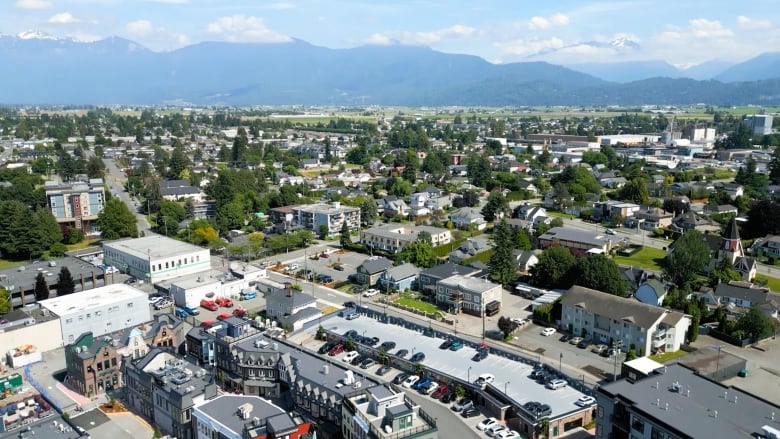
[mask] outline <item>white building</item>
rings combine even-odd
[[[148,302],[148,295],[144,292],[126,284],[113,284],[102,287],[45,300],[39,302],[42,308],[59,317],[63,343],[67,345],[72,343],[81,335],[90,331],[96,337],[145,323],[151,320],[150,309]]]
[[[111,242],[103,244],[105,264],[117,267],[122,272],[152,283],[206,270],[211,267],[209,250],[188,243],[157,235]]]
[[[742,122],[753,132],[753,135],[767,135],[772,133],[773,119],[772,115],[746,115]]]
[[[175,278],[170,280],[169,292],[177,306],[184,306],[197,307],[202,299],[213,300],[218,297],[224,297],[236,300],[242,290],[253,288],[258,280],[268,277],[266,270],[249,264],[239,264],[233,263],[228,273],[217,270],[208,270]]]

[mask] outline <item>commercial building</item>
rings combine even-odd
[[[13,310],[3,316],[7,323],[0,324],[0,346],[11,347],[34,345],[39,352],[43,352],[63,347],[62,335],[59,318],[51,314],[48,310],[42,309],[34,305],[23,308]]]
[[[54,217],[63,229],[70,227],[80,230],[86,235],[96,235],[100,233],[95,222],[105,206],[105,186],[102,179],[90,179],[86,181],[76,181],[68,183],[64,183],[57,181],[45,181],[44,188],[47,204]]]
[[[208,249],[158,235],[153,235],[145,237],[116,241],[103,244],[105,263],[116,267],[123,272],[152,283],[202,271],[210,268],[210,254]]]
[[[418,237],[421,232],[426,232],[431,236],[432,246],[438,246],[450,243],[452,239],[451,230],[428,226],[416,226],[412,224],[392,224],[392,223],[367,229],[360,232],[360,242],[370,248],[382,250],[392,253],[397,253],[406,245],[417,240]]]
[[[196,404],[217,397],[217,388],[211,373],[200,367],[155,348],[140,360],[127,361],[124,366],[125,388],[125,399],[129,409],[142,416],[156,426],[164,433],[182,439],[193,439],[197,437],[193,429],[192,412]]]
[[[779,437],[780,433],[774,414],[780,412],[780,406],[747,393],[737,388],[722,385],[698,374],[693,370],[679,364],[671,364],[648,372],[646,376],[635,374],[638,379],[622,379],[615,382],[601,385],[596,388],[597,409],[595,418],[596,424],[596,438],[653,438],[674,439]]]
[[[197,307],[202,299],[213,300],[218,297],[225,297],[237,299],[242,291],[253,288],[259,280],[267,278],[267,270],[248,264],[232,263],[227,273],[219,270],[207,270],[174,278],[158,283],[158,288],[167,289],[177,306],[185,306]]]
[[[151,320],[150,309],[148,305],[148,295],[144,292],[125,284],[113,284],[94,289],[49,299],[39,302],[41,307],[59,318],[62,340],[65,345],[74,343],[82,334],[91,333],[96,337],[111,333],[142,324]]]
[[[406,397],[404,393],[396,390],[388,385],[378,385],[355,393],[345,398],[342,416],[342,433],[344,438],[371,439],[399,439],[407,437],[418,439],[438,439],[438,430],[435,419],[429,415],[416,404]]]
[[[478,275],[483,271],[478,268],[448,262],[421,271],[418,278],[418,289],[426,295],[433,297],[436,291],[436,286],[439,281],[454,275],[459,275],[467,277],[473,277]]]
[[[625,298],[575,285],[569,289],[561,301],[562,307],[561,327],[576,335],[590,339],[595,343],[621,347],[625,352],[632,347],[639,357],[662,352],[671,352],[679,350],[684,341],[691,319],[688,315],[667,309],[642,303],[632,298]]]
[[[449,307],[449,311],[456,314],[462,312],[480,316],[490,307],[495,307],[496,303],[500,304],[502,297],[502,288],[500,284],[493,283],[483,278],[477,278],[458,275],[453,275],[438,282],[436,286],[436,303],[442,305]]]
[[[47,261],[36,261],[21,266],[0,270],[0,288],[7,290],[11,295],[13,308],[19,308],[36,303],[35,292],[36,279],[39,273],[43,275],[51,292],[56,291],[59,273],[63,266],[69,269],[77,290],[86,290],[105,284],[104,269],[74,257],[64,257]],[[106,276],[111,278],[110,274]]]
[[[555,227],[538,237],[540,248],[545,249],[549,247],[556,246],[566,247],[576,256],[583,256],[589,253],[609,254],[612,244],[612,240],[609,236],[599,233],[595,233],[583,230],[560,227]]]
[[[85,333],[77,339],[75,343],[66,347],[66,366],[67,374],[64,382],[73,389],[85,396],[90,398],[106,391],[121,387],[122,383],[120,370],[122,363],[122,355],[118,352],[119,340],[110,336],[95,338],[92,333]]]
[[[769,115],[757,115],[746,115],[742,122],[751,130],[754,136],[760,136],[767,135],[772,133],[773,120],[773,116]],[[757,141],[753,143],[758,143]]]
[[[259,439],[298,439],[309,431],[310,423],[306,422],[299,416],[288,413],[282,408],[262,398],[255,396],[233,395],[222,395],[213,399],[202,402],[195,407],[192,413],[194,429],[198,439],[208,439],[217,437],[227,439],[242,439],[246,438]]]

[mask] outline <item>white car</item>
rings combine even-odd
[[[594,404],[596,401],[594,397],[586,395],[585,395],[581,397],[574,403],[577,405],[583,407],[589,406]]]
[[[484,418],[481,422],[476,425],[476,428],[481,431],[484,431],[489,428],[493,426],[498,424],[498,421],[493,417]]]
[[[406,388],[410,388],[418,381],[419,381],[420,377],[416,375],[412,375],[408,377],[403,381],[402,386]]]
[[[489,373],[484,373],[486,374],[482,374],[475,380],[475,384],[481,386],[485,387],[484,386],[493,382],[494,381],[494,377],[493,375]]]
[[[545,337],[550,336],[556,333],[556,329],[554,328],[549,327],[543,329],[540,334]]]
[[[514,430],[504,429],[496,434],[494,437],[497,439],[514,439],[520,437],[521,437],[519,433],[518,432]]]
[[[425,391],[424,393],[429,395],[433,393],[439,386],[439,384],[435,382],[431,382],[425,389]]]
[[[371,289],[366,290],[363,294],[364,297],[371,297],[375,295],[379,294],[379,290],[371,288]]]
[[[351,352],[347,352],[342,359],[342,361],[346,362],[350,362],[360,355],[359,354],[357,351],[349,351]]]
[[[497,435],[499,433],[506,430],[506,427],[500,424],[496,423],[485,430],[485,432],[488,436],[493,437]]]
[[[516,324],[520,326],[524,325],[524,324],[528,323],[528,320],[523,318],[515,317],[510,319],[512,320],[511,321]]]
[[[119,273],[119,271],[116,267],[112,266],[108,266],[105,270],[105,272],[106,274]]]

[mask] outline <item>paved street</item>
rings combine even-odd
[[[106,166],[106,170],[105,181],[113,195],[126,203],[131,212],[134,212],[138,220],[138,225],[139,233],[143,232],[143,236],[152,233],[150,230],[150,225],[143,213],[138,212],[138,208],[135,201],[131,199],[131,194],[123,190],[127,179],[124,173],[118,166],[115,160],[109,159],[103,159]]]

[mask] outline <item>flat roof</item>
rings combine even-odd
[[[638,371],[646,375],[650,374],[656,370],[663,367],[663,364],[660,363],[653,360],[648,357],[640,357],[633,360],[624,363],[625,366]]]
[[[120,251],[124,252],[132,256],[143,259],[151,258],[155,259],[172,257],[189,254],[196,252],[207,251],[207,249],[184,242],[159,235],[151,235],[145,237],[115,241],[104,243],[104,248],[108,247]]]
[[[146,300],[149,295],[145,292],[123,283],[119,283],[58,297],[39,302],[41,306],[58,315],[67,314],[129,299],[139,297]]]
[[[204,402],[196,407],[196,409],[226,427],[231,431],[241,435],[246,424],[251,424],[254,418],[265,420],[281,414],[286,414],[285,410],[278,406],[258,396],[236,395],[220,395],[213,399]],[[251,412],[247,419],[242,419],[239,415],[239,407],[248,404],[247,408],[251,408]]]
[[[353,207],[346,205],[338,205],[338,208],[332,204],[317,203],[315,204],[301,205],[294,207],[294,210],[299,210],[304,212],[313,213],[321,213],[325,214],[338,213],[343,213],[352,212],[360,210],[359,208]]]
[[[183,289],[188,289],[220,283],[227,278],[230,277],[232,281],[240,281],[240,279],[233,277],[226,272],[214,269],[210,269],[201,272],[180,276],[161,282],[160,285],[168,286],[175,285]]]
[[[577,229],[561,227],[554,227],[539,237],[539,239],[546,240],[560,240],[576,242],[601,247],[607,242],[611,241],[610,238],[600,233],[596,233],[589,231]],[[619,241],[615,238],[615,242]]]
[[[104,275],[103,269],[97,266],[77,258],[69,256],[48,261],[43,260],[11,268],[0,270],[0,287],[7,289],[13,293],[18,293],[19,287],[29,290],[33,289],[38,272],[42,272],[47,282],[51,286],[55,285],[58,281],[58,275],[62,267],[67,267],[71,274],[74,280],[78,283],[82,276],[91,280],[93,273],[97,279],[102,279]],[[49,262],[54,262],[56,266],[49,266]]]
[[[501,285],[490,282],[484,278],[469,277],[458,274],[456,274],[440,281],[439,283],[450,286],[460,287],[471,292],[482,293]]]
[[[634,382],[623,379],[616,382],[603,385],[597,391],[610,398],[618,397],[641,416],[645,416],[674,429],[688,437],[703,438],[732,438],[753,436],[761,431],[761,427],[768,424],[771,413],[780,412],[780,407],[733,387],[722,385],[696,374],[693,370],[676,363],[666,366],[665,371]],[[679,390],[674,390],[675,384]]]

